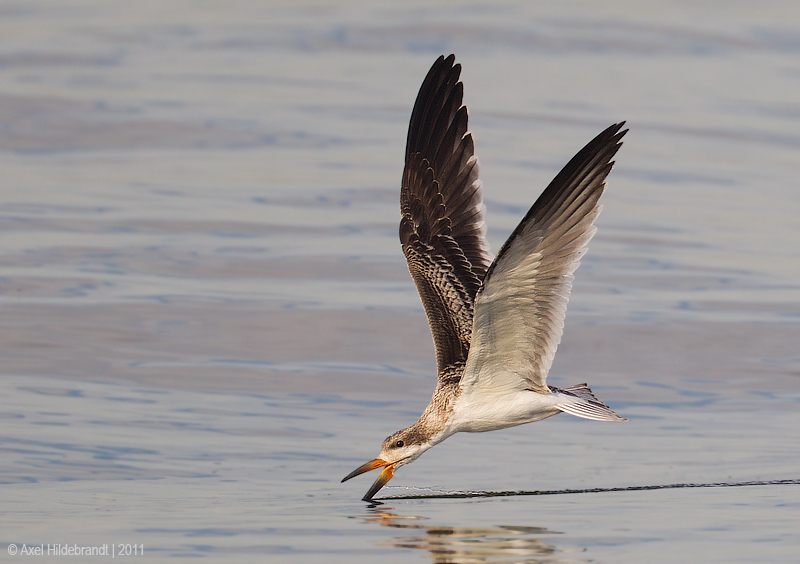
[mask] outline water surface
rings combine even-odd
[[[149,562],[201,556],[220,561],[388,562],[788,562],[797,554],[800,486],[784,485],[468,499],[393,499],[373,508],[359,501],[371,480],[338,480],[377,453],[382,438],[416,419],[433,390],[435,365],[427,324],[397,242],[398,188],[408,116],[420,82],[438,54],[457,53],[485,188],[490,244],[496,251],[558,168],[608,124],[625,119],[630,129],[609,180],[597,236],[578,271],[565,332],[549,381],[564,386],[585,381],[629,423],[601,424],[564,416],[492,434],[455,436],[400,472],[381,493],[390,497],[456,492],[552,490],[799,479],[800,380],[800,197],[797,186],[800,139],[800,26],[792,3],[603,3],[381,4],[351,2],[110,4],[27,2],[0,7],[0,164],[4,176],[0,213],[1,388],[0,481],[4,503],[0,545],[143,543]]]

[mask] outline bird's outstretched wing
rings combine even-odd
[[[575,269],[596,229],[593,224],[602,209],[599,200],[604,190],[604,181],[613,165],[612,159],[621,145],[620,140],[625,133],[622,123],[609,127],[578,152],[547,187],[503,246],[488,271],[475,303],[475,318],[469,355],[461,385],[466,393],[502,394],[513,389],[528,389],[545,394],[549,393],[546,378],[562,334],[566,309]]]
[[[468,120],[467,108],[462,105],[463,86],[459,79],[461,68],[450,54],[447,58],[441,57],[433,64],[420,89],[410,120],[401,193],[401,220],[399,234],[409,270],[418,290],[428,318],[435,345],[440,381],[458,378],[469,351],[472,328],[474,299],[492,260],[485,237],[485,213],[472,136],[467,128]]]

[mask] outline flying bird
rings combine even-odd
[[[385,438],[379,456],[348,474],[342,482],[376,468],[384,469],[362,499],[368,502],[392,478],[396,469],[417,459],[422,453],[457,432],[486,432],[533,422],[564,412],[590,420],[625,421],[597,398],[585,383],[561,389],[545,383],[562,333],[574,271],[596,229],[593,224],[602,209],[599,201],[624,133],[624,122],[608,127],[574,156],[539,197],[493,259],[487,243],[482,187],[466,106],[462,105],[463,85],[459,79],[461,68],[453,55],[438,58],[423,81],[410,118],[400,198],[401,218],[399,233],[408,268],[422,300],[435,345],[438,382],[429,405],[415,423]]]

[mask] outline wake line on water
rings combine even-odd
[[[732,482],[698,483],[688,483],[653,485],[617,487],[576,489],[520,491],[458,491],[422,494],[390,496],[380,498],[372,501],[401,500],[434,499],[480,498],[526,496],[539,496],[573,494],[642,491],[670,489],[709,488],[722,488],[779,485],[800,485],[800,479],[785,479],[779,480]]]

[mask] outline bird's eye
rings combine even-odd
[[[396,440],[395,446],[396,448],[400,448],[404,446],[404,441],[400,440],[398,440],[397,442]]]

